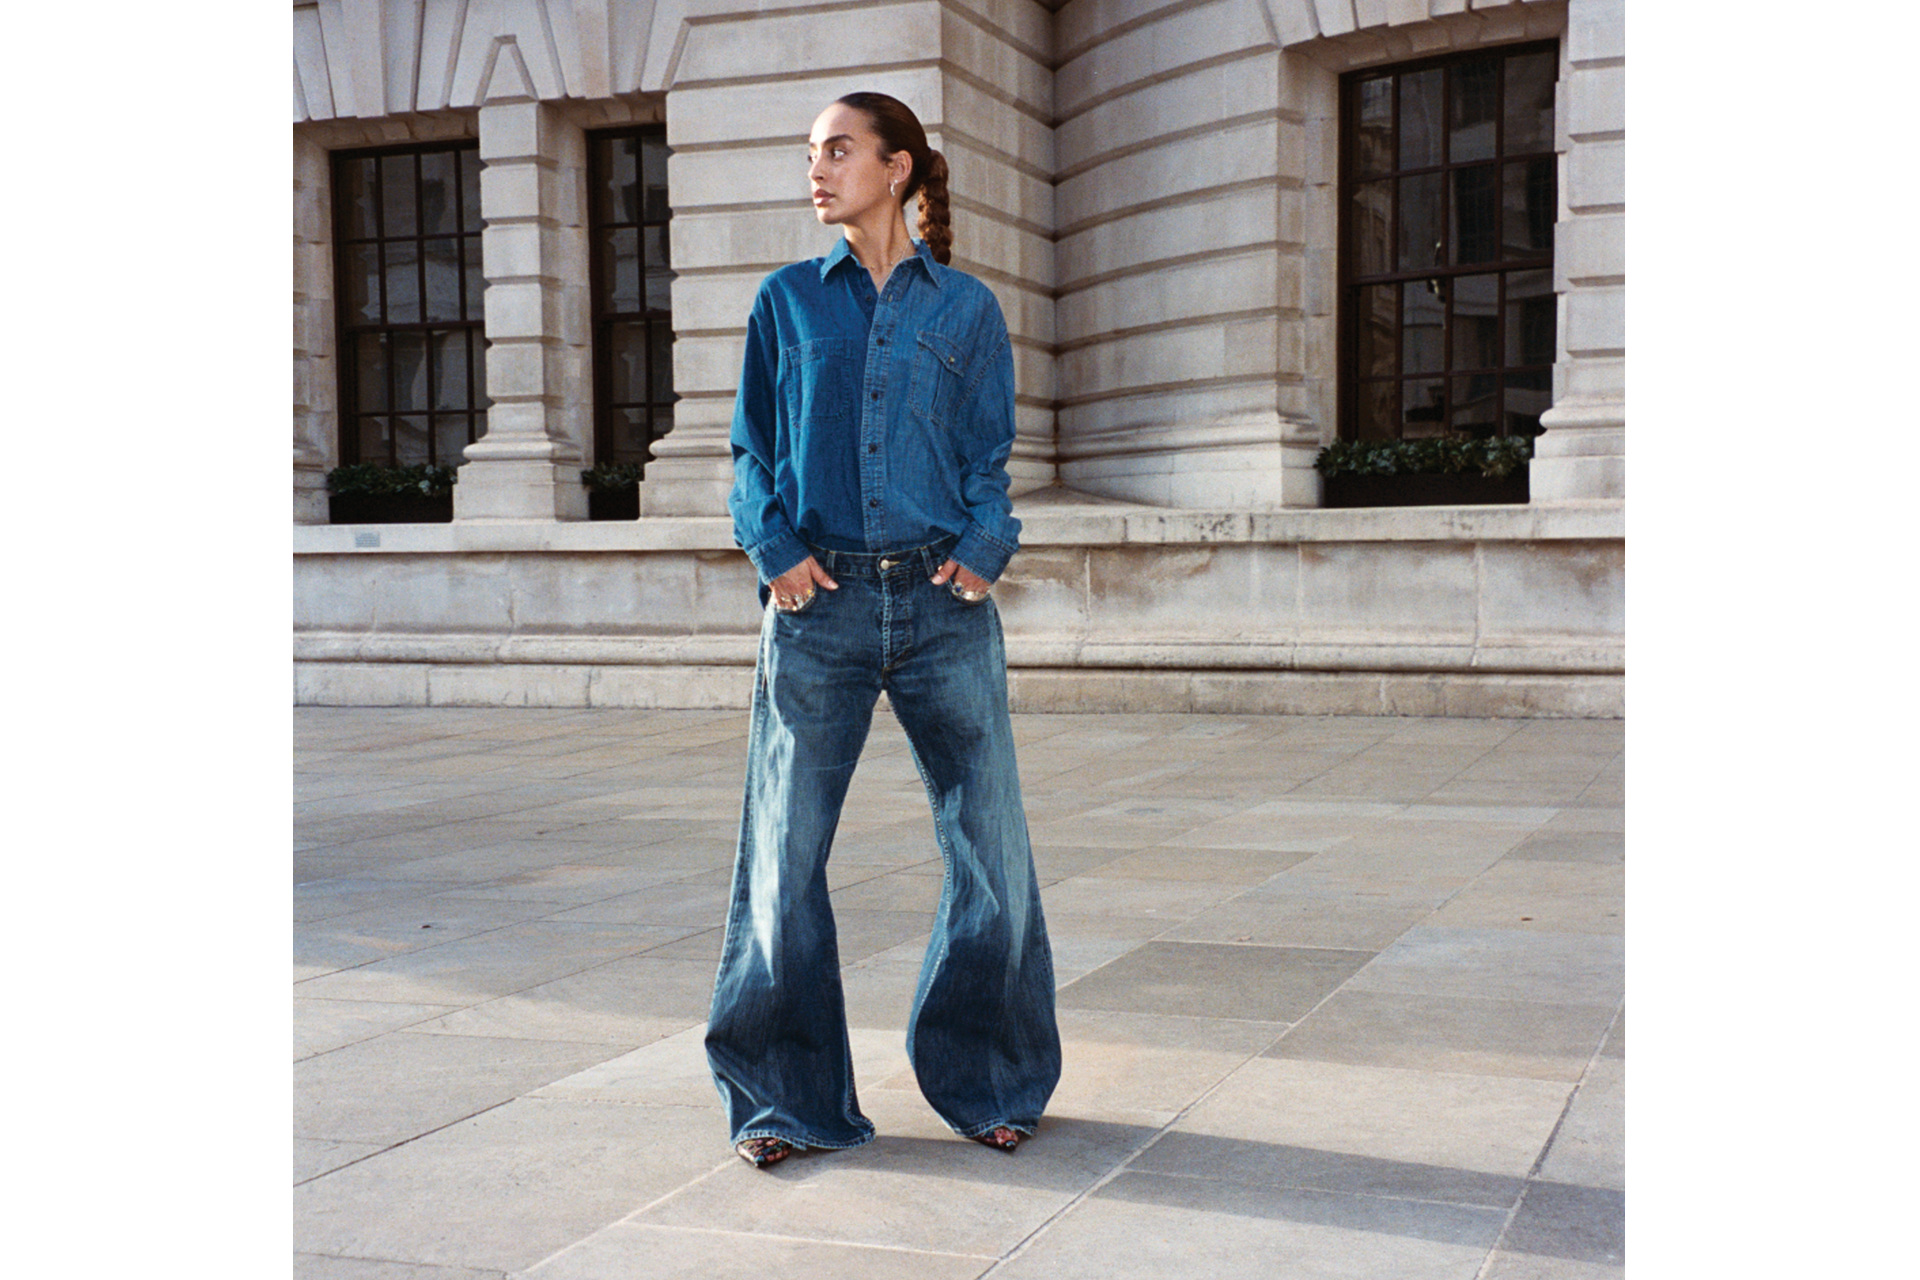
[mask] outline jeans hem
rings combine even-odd
[[[875,1134],[872,1130],[852,1141],[832,1142],[811,1137],[801,1138],[769,1128],[752,1128],[732,1138],[735,1145],[758,1138],[775,1138],[793,1145],[799,1152],[811,1149],[832,1150],[843,1150],[862,1146],[874,1140]]]
[[[993,1120],[972,1128],[954,1127],[956,1133],[965,1138],[973,1139],[992,1132],[995,1128],[1005,1127],[1016,1131],[1024,1136],[1031,1137],[1035,1131],[1035,1125],[1007,1120]]]

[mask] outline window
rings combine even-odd
[[[645,464],[653,443],[670,431],[673,420],[671,281],[668,228],[670,217],[666,172],[668,151],[662,125],[589,135],[588,179],[591,196],[592,241],[591,252],[596,462]]]
[[[474,141],[334,154],[332,164],[339,348],[341,459],[347,463],[458,466],[465,446],[484,433],[486,423],[478,148]]]
[[[1557,202],[1553,120],[1558,51],[1551,43],[1517,46],[1351,74],[1343,79],[1340,435],[1351,440],[1398,440],[1454,433],[1473,437],[1538,435],[1540,414],[1549,406],[1556,339],[1552,255]]]

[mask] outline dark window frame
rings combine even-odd
[[[1508,297],[1507,278],[1519,272],[1546,272],[1545,306],[1554,307],[1552,220],[1557,219],[1557,154],[1551,129],[1543,148],[1507,151],[1504,74],[1494,76],[1500,95],[1493,110],[1494,138],[1490,155],[1456,159],[1448,154],[1451,131],[1446,120],[1456,68],[1490,62],[1503,69],[1507,58],[1547,53],[1554,55],[1556,96],[1559,41],[1551,39],[1478,48],[1344,73],[1340,82],[1337,289],[1337,432],[1342,440],[1362,439],[1362,383],[1392,387],[1396,430],[1389,438],[1376,431],[1365,439],[1408,438],[1407,384],[1436,381],[1441,385],[1440,427],[1417,436],[1453,431],[1454,379],[1492,379],[1496,397],[1492,430],[1472,429],[1471,434],[1504,436],[1516,433],[1506,397],[1510,375],[1544,382],[1550,397],[1554,350],[1528,351],[1518,361],[1509,359],[1520,335],[1509,333],[1511,307],[1522,302]],[[1528,183],[1544,172],[1555,185],[1544,201],[1553,215],[1545,229],[1544,250],[1508,253],[1501,179],[1507,166],[1530,165]],[[1484,170],[1496,176],[1490,192],[1494,216],[1491,257],[1453,263],[1458,211],[1448,197],[1450,176]],[[1400,152],[1405,104],[1404,79],[1440,69],[1439,163],[1403,164]],[[1500,278],[1490,346],[1499,363],[1455,364],[1461,333],[1454,281],[1474,276]],[[1401,189],[1406,179],[1437,176],[1438,195],[1435,214],[1441,237],[1434,264],[1401,267],[1403,228]],[[1442,317],[1439,371],[1408,371],[1405,333],[1407,302],[1402,285],[1428,281]],[[1362,84],[1391,77],[1394,154],[1387,168],[1360,173]],[[1362,299],[1371,286],[1396,287],[1390,348],[1394,373],[1370,378],[1362,367]],[[1356,193],[1363,179],[1385,183],[1392,202],[1384,238],[1389,270],[1361,272],[1361,220],[1355,216]],[[1521,424],[1524,434],[1538,435],[1539,427]]]
[[[647,207],[644,157],[641,149],[651,143],[659,145],[662,165],[669,154],[664,123],[588,131],[586,139],[590,286],[589,293],[594,415],[594,459],[596,463],[632,463],[644,468],[652,456],[652,445],[672,429],[674,405],[679,399],[672,386],[673,317],[671,307],[648,306],[647,276],[650,268],[666,271],[669,283],[673,277],[669,251],[660,262],[651,261],[650,244],[666,245],[673,213],[669,203],[658,216]],[[634,157],[637,199],[627,215],[608,217],[608,146],[627,140],[639,142]],[[636,238],[639,307],[614,306],[614,265],[607,245],[614,235],[630,233]],[[628,378],[646,389],[645,397],[616,398],[615,352],[617,331],[624,327],[637,333],[643,368]],[[622,440],[629,411],[641,415],[648,439],[639,450]],[[664,352],[664,368],[655,367]]]
[[[441,448],[442,426],[454,428],[464,437],[459,449],[484,435],[489,402],[485,387],[484,276],[479,273],[482,224],[478,203],[479,153],[476,139],[453,140],[337,150],[330,155],[339,449],[343,464],[369,462],[392,466],[415,462],[457,467],[463,461],[457,450]],[[454,154],[452,232],[428,233],[424,204],[423,157],[444,152]],[[428,285],[429,241],[451,241],[455,250],[459,318],[427,320],[432,300]],[[386,159],[412,156],[412,233],[387,228]],[[395,335],[422,335],[424,402],[398,404],[397,361],[391,357]],[[413,294],[419,318],[396,321],[387,247],[412,244]],[[436,338],[465,334],[460,364],[467,386],[457,405],[447,405],[435,350]],[[373,235],[355,235],[348,165],[374,160],[372,193]],[[379,257],[377,319],[368,320],[355,309],[355,250],[368,247]],[[379,408],[363,409],[360,381],[361,341],[371,336],[387,348]],[[402,459],[400,418],[425,420],[425,458]],[[363,418],[388,418],[384,456],[367,456],[361,426]],[[474,180],[470,193],[461,178],[461,165],[471,163]]]

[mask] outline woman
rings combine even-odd
[[[734,533],[760,574],[765,611],[753,700],[745,799],[729,917],[705,1045],[738,1153],[759,1168],[806,1149],[860,1146],[875,1134],[857,1101],[825,866],[842,804],[882,691],[903,727],[929,795],[947,876],[908,1021],[907,1050],[924,1097],[957,1133],[1010,1153],[1034,1129],[1060,1074],[1053,971],[1022,806],[1008,708],[1002,630],[989,592],[1018,545],[1005,468],[1014,436],[1013,366],[1006,328],[994,296],[977,280],[951,268],[946,164],[909,108],[884,94],[857,93],[838,100],[815,120],[808,148],[813,205],[820,221],[844,232],[829,255],[780,269],[763,282],[751,314],[732,432]],[[909,237],[903,208],[918,197],[922,242]]]

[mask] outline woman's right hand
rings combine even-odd
[[[818,587],[836,591],[838,585],[811,555],[803,561],[771,582],[770,587],[773,604],[782,612],[798,612],[812,604]]]

